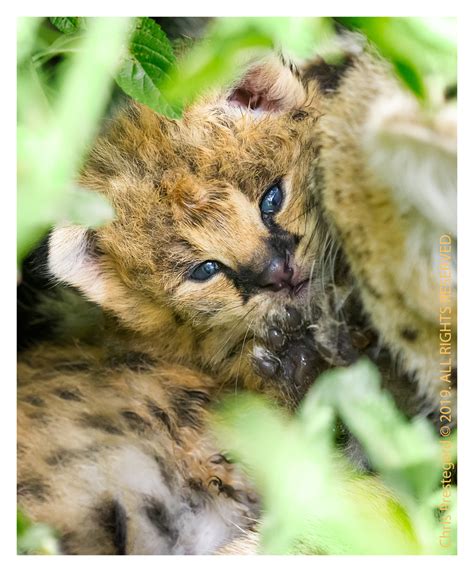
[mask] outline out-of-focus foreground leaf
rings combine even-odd
[[[28,18],[18,18],[17,23],[17,58],[18,64],[21,64],[23,61],[33,50],[37,31],[42,22],[42,18],[34,17]]]
[[[216,418],[216,434],[221,441],[249,470],[263,496],[265,515],[262,526],[262,552],[271,554],[293,552],[337,554],[436,554],[441,552],[437,542],[439,524],[434,515],[432,497],[438,483],[441,465],[435,437],[424,423],[407,421],[399,413],[390,397],[380,390],[378,373],[373,365],[363,361],[350,368],[331,371],[320,378],[305,399],[298,415],[291,419],[259,397],[247,395],[231,399],[220,409]],[[336,450],[333,441],[335,415],[339,415],[364,446],[373,465],[381,470],[381,479],[355,472]]]
[[[112,74],[118,65],[130,23],[127,18],[97,18],[90,21],[80,49],[72,55],[62,71],[57,99],[51,104],[44,94],[41,75],[26,59],[19,68],[18,79],[18,187],[17,229],[18,260],[22,259],[51,224],[70,217],[68,191],[84,157],[87,147],[93,139],[110,93]],[[91,201],[102,200],[95,197]]]
[[[302,414],[308,421],[319,407],[330,405],[342,418],[350,430],[357,436],[375,467],[385,478],[388,483],[406,498],[414,498],[425,501],[432,492],[440,476],[440,450],[428,420],[420,418],[409,423],[397,409],[390,394],[380,391],[380,374],[371,362],[362,360],[355,367],[331,370],[321,375],[315,388],[309,394],[302,408]]]
[[[374,17],[342,17],[335,19],[347,27],[362,32],[369,40],[375,44],[381,55],[391,61],[401,80],[422,100],[427,100],[430,94],[430,88],[440,91],[456,82],[457,68],[456,18]]]
[[[167,99],[182,107],[190,103],[205,89],[218,84],[222,85],[235,78],[240,68],[256,57],[261,56],[272,49],[280,50],[287,56],[299,58],[307,57],[315,52],[322,41],[326,41],[332,33],[331,22],[325,18],[300,18],[267,17],[263,18],[219,18],[211,25],[205,39],[199,43],[179,61],[179,64],[161,88]]]
[[[59,553],[58,541],[54,532],[50,527],[44,524],[36,524],[31,522],[22,512],[18,511],[17,514],[17,554],[35,554],[50,555]]]

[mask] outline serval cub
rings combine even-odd
[[[113,119],[93,149],[80,178],[80,184],[107,197],[116,211],[114,221],[95,231],[68,225],[55,228],[48,240],[48,270],[54,280],[72,287],[61,300],[65,325],[75,313],[80,323],[89,311],[89,329],[69,332],[20,353],[18,403],[18,485],[19,505],[31,518],[54,525],[60,535],[63,552],[77,554],[211,554],[255,526],[259,503],[250,483],[220,450],[207,424],[207,407],[226,391],[238,388],[263,389],[293,405],[325,363],[313,347],[308,310],[309,279],[319,268],[319,221],[306,180],[319,145],[312,135],[321,113],[308,102],[319,97],[296,80],[297,70],[277,59],[255,65],[230,90],[208,94],[177,121],[162,117],[145,107],[131,103]],[[272,374],[273,364],[251,353],[256,342],[280,349],[286,377],[280,384]],[[75,300],[80,294],[95,306],[77,304]]]
[[[453,422],[456,416],[457,279],[456,270],[457,229],[456,225],[457,161],[457,131],[456,102],[445,98],[426,110],[400,83],[388,64],[367,50],[365,54],[348,54],[342,66],[335,69],[321,107],[322,116],[316,131],[322,149],[313,166],[313,187],[321,202],[329,225],[349,264],[364,309],[381,341],[400,370],[413,380],[411,391],[425,396],[433,408],[439,409],[440,391],[449,392]],[[309,75],[327,78],[327,66],[315,62],[306,69]],[[442,352],[449,344],[449,354],[445,360]]]
[[[255,65],[229,93],[212,93],[188,109],[180,122],[168,119],[134,103],[115,117],[93,149],[79,181],[82,186],[105,195],[116,210],[115,221],[95,231],[75,226],[56,227],[49,239],[48,269],[56,281],[72,286],[114,318],[110,335],[138,351],[173,362],[198,367],[235,387],[261,389],[263,383],[248,357],[256,339],[281,334],[268,328],[271,321],[302,331],[309,325],[308,296],[310,278],[320,272],[322,248],[327,248],[327,239],[308,185],[308,174],[319,148],[313,134],[321,113],[317,105],[308,104],[319,96],[316,88],[310,90],[297,79],[294,67],[274,59]],[[311,335],[308,329],[307,344],[302,340],[293,364],[288,363],[288,398],[295,397],[314,376],[316,353],[309,350]],[[275,345],[282,344],[283,339],[274,339]]]
[[[434,414],[440,405],[440,395],[449,402],[451,424],[456,423],[457,273],[456,263],[457,235],[456,221],[457,137],[456,102],[448,98],[437,102],[432,109],[426,109],[400,83],[390,66],[358,37],[351,35],[341,40],[345,53],[338,65],[329,65],[318,57],[306,63],[292,80],[317,94],[309,104],[309,108],[319,110],[320,118],[313,126],[313,145],[318,145],[305,183],[312,193],[311,208],[317,211],[318,221],[310,241],[318,256],[308,295],[315,347],[330,365],[346,365],[365,352],[378,364],[387,386],[395,396],[400,407],[408,414]],[[282,383],[288,376],[280,351],[264,343],[253,349],[269,363],[281,363],[277,373]]]

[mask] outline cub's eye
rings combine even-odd
[[[218,262],[214,261],[206,261],[201,264],[195,268],[192,272],[190,276],[191,279],[199,281],[204,281],[208,279],[220,271],[220,266]]]
[[[278,212],[281,208],[283,201],[283,192],[279,182],[267,190],[262,199],[260,204],[260,208],[262,215],[270,216]]]

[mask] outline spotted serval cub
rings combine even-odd
[[[107,196],[116,211],[114,221],[95,231],[75,226],[57,227],[48,239],[48,272],[56,281],[74,287],[61,300],[65,324],[69,313],[90,312],[87,332],[74,330],[20,353],[18,412],[19,453],[18,480],[19,505],[31,518],[54,525],[61,537],[61,547],[68,554],[181,554],[212,553],[255,525],[259,505],[250,485],[220,451],[206,425],[207,407],[229,388],[265,389],[276,397],[295,403],[324,362],[313,346],[307,309],[310,276],[319,263],[316,230],[319,222],[306,179],[318,146],[312,134],[320,115],[317,107],[309,107],[306,86],[292,80],[295,70],[277,59],[254,66],[230,91],[212,93],[186,111],[181,121],[169,120],[138,104],[130,104],[113,119],[92,151],[80,179],[82,185]],[[283,384],[274,382],[269,362],[251,359],[255,339],[281,352],[287,378]],[[74,302],[79,293],[95,305],[90,307]]]
[[[282,342],[277,331],[268,332],[270,322],[285,323],[290,331],[307,327],[308,285],[312,274],[319,274],[321,253],[326,240],[308,183],[308,174],[319,146],[312,133],[321,115],[318,106],[309,106],[308,99],[318,97],[298,81],[291,82],[296,70],[279,61],[270,60],[253,68],[226,96],[215,92],[187,110],[181,121],[172,121],[134,103],[116,117],[95,146],[79,181],[84,187],[104,194],[115,208],[115,221],[94,232],[74,225],[56,228],[49,239],[48,270],[56,280],[74,287],[114,318],[111,335],[138,351],[185,365],[197,366],[234,386],[260,389],[263,383],[247,357],[255,339],[275,335],[274,345]],[[308,363],[316,361],[303,344],[288,375],[287,391],[292,392],[307,382]]]
[[[456,255],[457,131],[456,102],[451,100],[440,101],[431,109],[425,109],[398,81],[387,63],[369,52],[348,55],[343,64],[328,74],[328,67],[317,61],[308,66],[307,74],[326,79],[326,97],[322,97],[321,118],[317,128],[321,149],[313,170],[313,184],[322,204],[328,221],[351,269],[365,311],[391,357],[416,383],[412,389],[426,396],[432,407],[439,407],[440,390],[450,391],[454,420],[456,404],[456,346],[457,342]],[[441,342],[450,349],[448,359],[443,358]],[[443,324],[449,324],[448,330],[443,332]],[[448,369],[439,362],[450,363]]]

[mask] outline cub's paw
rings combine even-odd
[[[266,330],[260,341],[256,343],[253,349],[252,362],[256,373],[264,380],[282,389],[288,396],[297,398],[301,397],[323,368],[322,360],[315,346],[313,334],[310,328],[310,324],[298,309],[288,306],[282,314],[274,315],[268,319]]]
[[[222,495],[232,499],[241,506],[243,512],[249,520],[248,527],[251,528],[252,521],[257,523],[257,519],[260,515],[260,500],[252,484],[244,474],[238,465],[235,465],[227,453],[222,453],[215,454],[208,458],[205,467],[207,470],[207,475],[206,482],[208,490],[213,494]]]

